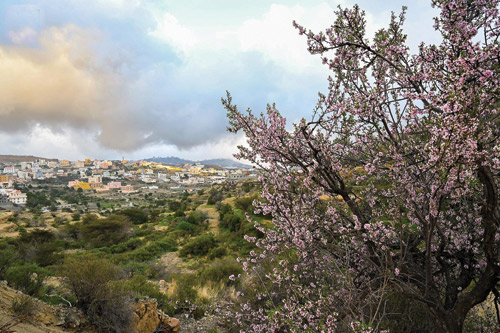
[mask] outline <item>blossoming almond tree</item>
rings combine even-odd
[[[427,307],[436,331],[461,332],[468,312],[491,294],[497,295],[496,287],[500,277],[499,241],[500,106],[500,23],[497,0],[434,0],[433,5],[441,9],[434,26],[443,36],[440,45],[420,45],[418,54],[410,54],[402,28],[406,9],[398,16],[393,14],[387,28],[379,30],[371,40],[366,37],[364,12],[357,7],[337,10],[336,22],[323,32],[314,33],[294,22],[299,33],[306,36],[309,52],[319,55],[332,72],[327,96],[322,94],[310,120],[303,119],[290,130],[274,105],[268,106],[266,115],[255,116],[250,110],[241,113],[233,103],[229,94],[223,103],[228,112],[231,132],[245,131],[248,145],[241,148],[237,157],[251,161],[260,168],[263,202],[255,203],[261,213],[272,214],[274,226],[261,241],[253,239],[262,250],[244,262],[245,269],[258,277],[264,287],[252,302],[244,303],[237,317],[238,323],[253,331],[314,331],[369,327],[383,330],[386,303],[393,293]],[[275,262],[273,269],[267,272],[260,267],[266,260]]]

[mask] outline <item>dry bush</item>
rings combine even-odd
[[[24,295],[16,296],[13,300],[11,306],[12,311],[17,315],[23,317],[25,317],[33,315],[37,310],[37,306],[35,302],[30,296],[26,295],[22,294]]]
[[[68,285],[74,294],[77,300],[76,305],[84,312],[88,319],[99,331],[110,332],[121,332],[126,331],[130,326],[132,318],[132,310],[130,304],[130,296],[117,282],[121,276],[120,270],[112,263],[109,260],[86,257],[67,261],[64,266],[64,274],[67,278]]]

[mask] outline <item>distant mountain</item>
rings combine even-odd
[[[229,159],[212,159],[197,161],[183,159],[176,157],[171,156],[169,157],[156,157],[145,159],[143,160],[150,162],[163,163],[173,165],[179,165],[199,163],[206,165],[212,165],[224,167],[235,168],[242,168],[249,169],[253,166],[245,164]]]
[[[196,162],[189,160],[183,159],[176,157],[171,156],[169,157],[154,157],[146,159],[143,160],[149,162],[163,163],[173,165],[180,165],[196,163]]]
[[[225,167],[237,168],[246,169],[251,169],[252,167],[251,165],[240,163],[240,162],[229,159],[208,159],[210,160],[205,160],[198,162],[205,165],[217,165]]]
[[[30,154],[29,156],[25,155],[0,155],[0,164],[14,163],[15,164],[22,162],[33,162],[37,160],[38,159],[44,159],[46,158],[31,156]]]

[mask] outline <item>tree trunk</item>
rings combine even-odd
[[[462,333],[463,325],[465,318],[461,318],[461,316],[456,315],[452,312],[445,318],[445,322],[446,328],[448,333]]]
[[[443,309],[439,310],[431,307],[429,309],[435,320],[435,332],[438,333],[444,332],[449,333],[462,333],[463,329],[463,325],[468,311],[464,311],[464,309],[459,307],[452,310],[447,311]]]

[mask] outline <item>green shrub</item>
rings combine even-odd
[[[76,306],[80,308],[85,314],[90,322],[96,327],[98,331],[111,332],[117,332],[126,331],[130,326],[132,318],[132,312],[129,301],[130,296],[117,282],[121,276],[120,270],[108,260],[104,259],[97,259],[89,257],[80,257],[82,258],[68,260],[63,267],[63,275],[67,277],[68,286],[75,296],[77,301]]]
[[[155,298],[158,303],[158,307],[165,312],[170,315],[174,315],[174,310],[173,306],[169,300],[167,295],[163,293],[157,285],[148,281],[146,277],[141,275],[135,275],[133,278],[124,282],[124,289],[131,293],[135,298],[148,297]]]
[[[194,232],[195,228],[196,227],[192,224],[188,222],[184,221],[182,221],[177,225],[175,229],[177,230],[181,230],[191,234],[192,233]]]
[[[0,248],[0,280],[4,280],[8,269],[11,265],[12,262],[15,257],[16,252],[15,252],[14,248],[5,246],[5,247]]]
[[[216,246],[216,241],[213,235],[202,235],[197,237],[193,239],[183,246],[180,252],[180,256],[184,257],[188,255],[199,256],[207,255],[209,251]]]
[[[250,191],[253,186],[253,184],[248,182],[244,182],[242,185],[242,188],[245,193],[251,192]]]
[[[148,222],[148,215],[142,210],[138,208],[128,208],[120,211],[116,214],[127,216],[130,219],[132,223],[137,224],[142,224]]]
[[[241,228],[242,222],[242,221],[241,217],[233,213],[226,213],[223,218],[219,221],[219,225],[224,228],[226,228],[230,231],[232,232],[237,231]]]
[[[224,198],[223,194],[217,189],[215,188],[211,188],[209,192],[209,195],[207,200],[207,204],[209,205],[213,205],[223,200]]]
[[[135,236],[139,237],[143,237],[148,236],[155,233],[155,230],[153,226],[149,225],[142,225],[136,230],[135,235]]]
[[[109,217],[101,219],[91,219],[85,222],[85,217],[80,228],[80,232],[84,240],[94,247],[99,247],[108,246],[119,243],[129,236],[130,232],[130,225],[127,217],[120,215],[110,215]]]
[[[185,274],[181,275],[177,275],[175,280],[176,282],[174,290],[172,296],[173,301],[177,301],[181,302],[188,301],[192,303],[195,303],[198,297],[196,289],[194,288],[197,283],[197,279],[196,279],[195,275],[189,274]]]
[[[47,243],[55,240],[55,236],[54,233],[48,230],[38,229],[36,229],[28,233],[24,234],[19,238],[20,242],[25,243]]]
[[[31,263],[27,263],[17,266],[13,266],[8,269],[6,273],[6,279],[10,285],[16,289],[20,290],[29,295],[39,297],[41,292],[44,280],[49,276],[49,272],[35,264]]]
[[[145,261],[153,259],[167,252],[171,252],[176,250],[176,243],[171,237],[166,237],[161,240],[152,242],[144,247],[140,248],[136,250],[132,253],[132,257],[136,260],[141,261]]]
[[[61,250],[63,246],[63,241],[57,240],[53,232],[46,230],[36,229],[30,232],[22,234],[19,240],[19,254],[25,262],[34,262],[43,267],[55,264],[58,261],[62,258],[62,254],[56,253]]]
[[[182,230],[178,230],[174,229],[173,231],[169,232],[169,237],[172,237],[174,239],[178,239],[184,237],[186,234],[186,232]]]
[[[114,245],[109,248],[109,252],[114,254],[117,253],[121,253],[133,250],[139,247],[143,243],[140,239],[136,238],[132,238],[124,242]]]
[[[80,225],[78,224],[65,224],[62,229],[66,237],[71,239],[73,240],[77,240],[80,236]]]
[[[180,210],[184,211],[186,208],[186,204],[180,201],[169,201],[168,206],[169,210],[173,212]]]
[[[219,213],[219,219],[222,220],[226,214],[232,214],[233,212],[233,211],[232,207],[228,204],[219,204],[221,205],[217,205],[217,207],[216,207]]]
[[[151,222],[157,222],[160,216],[161,212],[159,209],[155,209],[150,212],[149,217]]]
[[[208,300],[204,298],[199,298],[197,291],[195,287],[198,283],[197,277],[193,274],[184,274],[182,275],[178,275],[175,280],[175,286],[171,298],[176,304],[175,310],[175,314],[187,313],[196,319],[200,319],[205,314],[206,306]]]
[[[59,216],[56,216],[54,219],[53,225],[56,226],[60,226],[65,224],[69,221],[67,219]]]
[[[236,260],[232,258],[227,258],[225,259],[218,259],[214,261],[211,265],[202,272],[201,277],[202,280],[210,280],[216,282],[222,281],[228,285],[234,284],[235,282],[234,280],[230,280],[229,276],[233,275],[236,276],[242,273],[242,269],[240,264]]]
[[[56,264],[60,260],[63,258],[62,254],[57,253],[61,248],[61,246],[54,242],[49,242],[51,243],[38,244],[32,247],[33,249],[33,261],[39,265],[44,267]]]
[[[253,201],[257,198],[254,196],[246,196],[238,198],[235,201],[235,206],[243,211],[247,212],[252,213],[254,209],[253,205]]]
[[[227,253],[227,249],[224,247],[221,246],[214,248],[209,252],[208,257],[211,261],[212,260],[216,258],[220,258],[226,255]]]
[[[177,217],[184,217],[185,215],[185,213],[183,209],[178,209],[177,211],[176,209],[174,216]]]
[[[93,214],[87,214],[83,217],[82,222],[84,224],[86,224],[97,220],[100,218],[97,215]]]
[[[194,211],[196,212],[191,212],[187,218],[186,217],[186,222],[187,222],[193,225],[198,225],[204,222],[207,218],[207,214],[203,212],[199,211]]]

